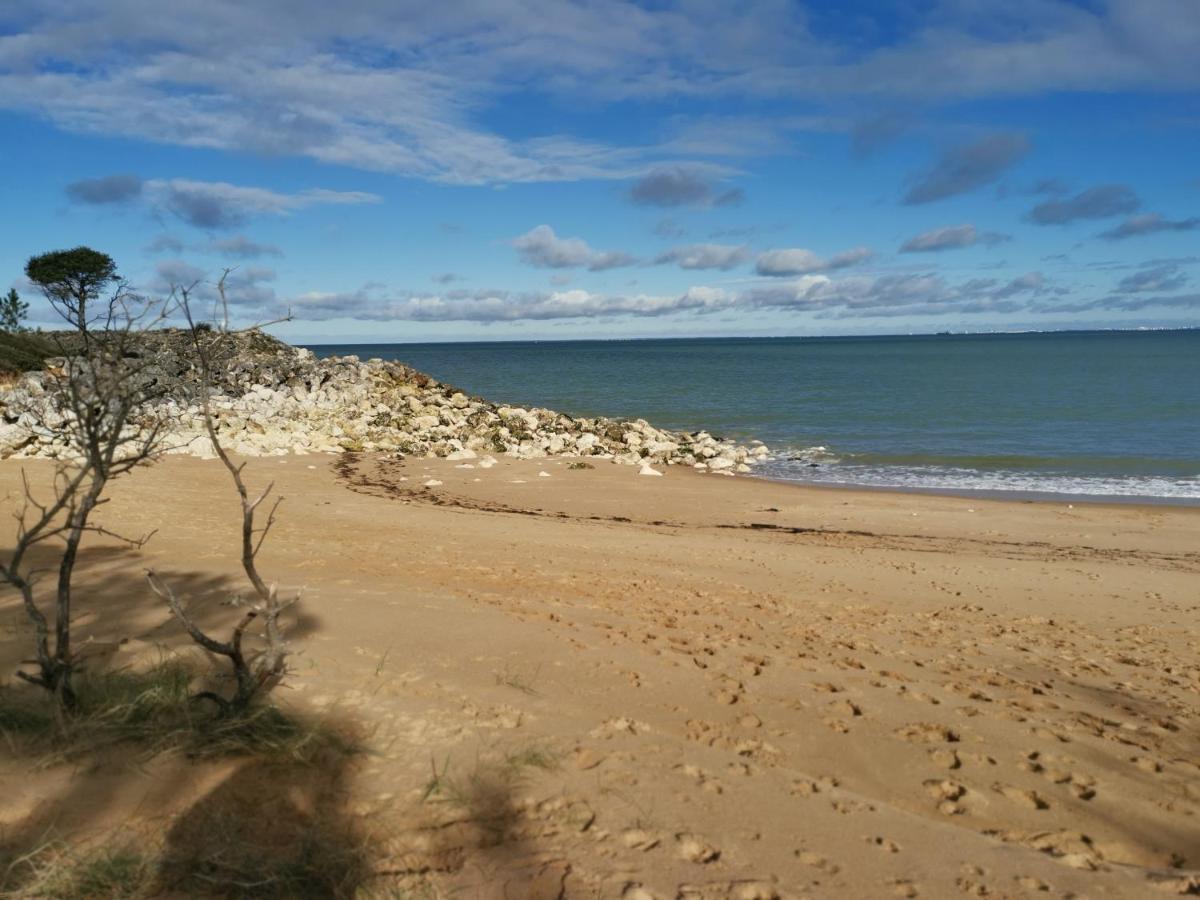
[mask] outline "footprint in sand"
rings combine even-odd
[[[696,782],[701,789],[714,794],[721,794],[724,790],[723,784],[717,779],[697,766],[687,764],[674,767],[677,771]]]
[[[807,798],[821,792],[821,786],[815,781],[808,779],[799,779],[793,782],[790,791],[792,795]]]
[[[922,783],[928,794],[938,801],[937,810],[945,815],[960,815],[966,810],[958,801],[966,795],[967,789],[960,783],[950,780],[931,779]]]
[[[957,732],[945,726],[932,723],[914,723],[899,728],[893,734],[902,740],[913,742],[932,743],[944,742],[949,743],[959,742],[960,738]]]
[[[641,829],[632,829],[623,832],[620,839],[622,844],[629,849],[645,852],[655,848],[661,843],[659,838]]]
[[[860,706],[848,700],[836,700],[829,704],[826,708],[832,715],[847,718],[862,716],[862,710]]]
[[[804,850],[798,850],[794,853],[801,863],[808,866],[819,869],[831,875],[836,874],[840,871],[840,867],[817,852]]]
[[[1162,770],[1162,766],[1154,760],[1147,757],[1131,757],[1130,762],[1142,771],[1151,774],[1159,774]]]
[[[710,843],[695,835],[685,833],[676,835],[678,857],[687,861],[699,864],[704,864],[712,862],[718,859],[720,855],[720,851]]]
[[[940,767],[950,770],[954,770],[960,768],[962,764],[956,751],[944,748],[937,748],[930,751],[929,755],[931,762]]]
[[[1029,809],[1038,810],[1044,810],[1049,808],[1050,804],[1035,791],[1022,789],[1014,786],[997,783],[992,786],[992,790],[1000,794],[1012,802]]]
[[[900,850],[900,846],[890,839],[880,836],[866,838],[868,843],[888,853],[898,853]]]

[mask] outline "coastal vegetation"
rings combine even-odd
[[[0,685],[0,738],[14,756],[40,768],[71,764],[101,765],[121,757],[145,762],[167,755],[191,760],[249,758],[258,766],[271,766],[275,785],[310,778],[304,770],[343,766],[359,749],[351,729],[295,714],[270,703],[268,696],[287,676],[289,655],[282,616],[298,596],[285,601],[259,571],[258,556],[275,521],[280,499],[271,500],[272,485],[252,494],[240,464],[226,454],[208,403],[215,345],[229,340],[228,332],[201,326],[192,315],[188,285],[159,302],[132,294],[108,255],[82,247],[30,258],[25,271],[69,329],[33,338],[14,331],[26,307],[10,297],[5,306],[7,356],[22,370],[55,359],[38,385],[38,400],[21,410],[23,428],[53,435],[63,444],[48,486],[24,479],[13,542],[0,558],[0,576],[20,597],[31,654],[15,675],[23,684]],[[75,638],[76,622],[112,611],[112,598],[100,598],[78,584],[77,567],[89,541],[98,538],[136,551],[155,534],[124,535],[96,519],[114,481],[157,459],[169,447],[159,402],[181,386],[163,381],[144,340],[172,316],[183,317],[194,379],[184,387],[200,408],[211,445],[227,470],[241,504],[241,566],[252,590],[249,600],[235,594],[228,602],[241,612],[226,640],[204,627],[169,577],[147,570],[145,592],[160,599],[202,655],[173,651],[131,667],[114,667]],[[0,840],[0,892],[49,897],[153,896],[162,890],[235,890],[251,876],[264,894],[287,895],[326,894],[332,880],[344,887],[343,851],[325,858],[333,844],[314,837],[332,825],[316,815],[292,812],[273,831],[294,830],[301,858],[266,852],[255,829],[208,821],[196,834],[220,834],[221,847],[195,836],[177,847],[162,844],[148,855],[145,841],[104,845],[81,855],[58,841],[28,834]]]
[[[28,303],[22,301],[16,289],[10,289],[7,294],[0,298],[0,331],[11,332],[19,332],[23,330],[23,321],[28,313]]]

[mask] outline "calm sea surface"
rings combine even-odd
[[[465,391],[511,405],[548,407],[573,414],[641,418],[672,429],[706,429],[718,436],[766,441],[778,459],[757,471],[792,481],[963,491],[993,491],[1151,498],[1200,503],[1200,330],[1177,332],[1128,332],[833,338],[761,338],[436,344],[323,345],[310,348],[323,356],[352,354],[401,360]]]

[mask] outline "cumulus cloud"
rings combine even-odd
[[[989,232],[979,232],[973,224],[963,224],[926,231],[907,240],[900,248],[900,253],[933,252],[968,247],[976,245],[992,246],[1010,239],[1007,235]]]
[[[1100,219],[1133,212],[1140,206],[1140,200],[1130,186],[1119,184],[1105,184],[1087,189],[1070,197],[1045,201],[1033,207],[1028,214],[1028,220],[1041,225],[1060,225],[1083,219]]]
[[[1182,232],[1200,229],[1200,217],[1194,217],[1178,220],[1170,220],[1157,213],[1148,213],[1130,217],[1118,226],[1101,233],[1101,237],[1111,240],[1117,240],[1169,231]]]
[[[602,271],[634,264],[638,260],[626,253],[617,251],[600,252],[593,249],[581,238],[560,238],[549,225],[542,224],[512,240],[511,244],[516,249],[521,260],[529,265],[541,268],[572,268],[585,267],[592,271]]]
[[[1035,271],[1009,279],[977,277],[955,282],[937,273],[904,273],[879,275],[814,273],[756,283],[742,290],[696,284],[679,293],[607,293],[565,288],[542,291],[469,290],[397,291],[372,283],[350,292],[311,292],[293,296],[276,295],[273,270],[252,268],[233,273],[228,284],[230,299],[241,319],[268,319],[290,309],[300,320],[350,319],[364,321],[474,322],[479,323],[709,315],[759,312],[805,313],[819,319],[858,319],[917,318],[1110,311],[1128,312],[1155,307],[1188,310],[1200,308],[1200,295],[1171,294],[1183,284],[1178,271],[1148,271],[1144,276],[1123,281],[1112,294],[1069,304],[1059,299],[1070,291]],[[192,296],[200,303],[216,301],[212,274],[179,259],[160,264],[157,284],[161,289],[198,280]]]
[[[756,272],[760,275],[772,277],[784,277],[843,269],[863,262],[873,257],[873,251],[865,247],[857,247],[842,252],[826,259],[807,249],[800,248],[776,249],[767,251],[759,255],[756,261]]]
[[[1188,277],[1177,265],[1167,264],[1138,271],[1120,280],[1114,292],[1126,294],[1131,293],[1168,292],[1180,289],[1188,282]]]
[[[315,205],[348,205],[382,202],[378,195],[362,192],[344,192],[321,189],[312,189],[292,194],[286,194],[259,187],[246,187],[223,182],[207,182],[182,179],[145,181],[145,190],[153,205],[170,213],[194,227],[210,230],[218,230],[237,227],[256,217],[286,215],[296,210]]]
[[[1024,135],[1012,133],[998,133],[984,137],[973,142],[948,149],[930,168],[918,175],[903,200],[907,204],[921,204],[935,201],[971,191],[997,180],[1003,173],[1026,155],[1030,149],[1030,143]]]
[[[809,275],[791,282],[751,289],[744,297],[744,303],[752,307],[816,312],[822,317],[836,318],[914,316],[931,316],[953,314],[1007,313],[1019,310],[1027,299],[1043,292],[1046,281],[1037,273],[1031,273],[1003,285],[992,279],[975,279],[953,286],[940,276],[932,274],[905,274],[874,277],[854,276],[837,279],[819,275]]]
[[[629,198],[634,204],[667,208],[692,206],[697,207],[738,205],[744,200],[744,193],[738,188],[719,189],[705,170],[692,167],[675,166],[656,169],[635,182],[629,190]]]
[[[104,205],[128,203],[140,197],[143,186],[141,179],[134,175],[117,174],[108,176],[80,180],[67,185],[65,192],[74,203],[93,205]]]
[[[705,269],[729,270],[745,262],[749,255],[748,248],[743,245],[730,245],[707,243],[673,248],[662,253],[654,260],[658,264],[673,263],[684,269],[694,270]]]

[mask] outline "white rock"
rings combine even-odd
[[[651,466],[643,464],[638,474],[642,476],[657,476],[661,477],[663,473],[652,468]]]

